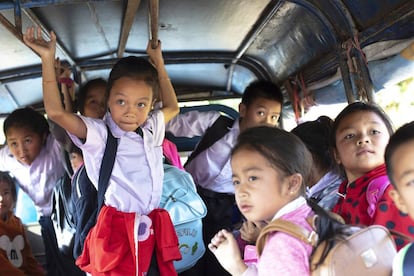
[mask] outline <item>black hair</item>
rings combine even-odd
[[[388,131],[390,136],[394,133],[394,128],[389,117],[381,107],[376,104],[372,103],[358,102],[354,102],[345,107],[337,116],[335,119],[332,127],[331,144],[336,149],[336,139],[335,135],[341,122],[348,116],[357,112],[363,111],[368,112],[372,112],[376,114],[381,118],[385,125]]]
[[[102,87],[106,89],[107,85],[107,81],[102,78],[98,78],[90,80],[81,86],[78,93],[78,97],[76,106],[81,114],[85,114],[84,113],[85,102],[88,96],[89,92],[93,89],[98,87]]]
[[[141,80],[145,81],[148,85],[152,87],[153,96],[153,100],[158,99],[158,92],[159,88],[158,79],[158,74],[156,68],[147,60],[143,58],[134,56],[129,56],[119,60],[113,67],[110,73],[106,92],[108,98],[111,90],[115,82],[116,81],[121,78],[124,77],[130,78],[136,80]]]
[[[13,127],[18,128],[23,128],[28,129],[38,134],[42,137],[46,134],[46,137],[50,133],[49,126],[47,121],[45,117],[40,113],[29,107],[24,108],[16,109],[6,118],[4,122],[3,127],[4,134],[7,140],[7,133],[9,129]]]
[[[8,183],[11,191],[12,198],[14,203],[16,203],[17,199],[17,195],[16,182],[14,178],[9,173],[9,172],[4,171],[0,171],[0,182],[4,182]]]
[[[256,151],[268,160],[269,164],[286,176],[298,173],[302,175],[303,179],[301,195],[305,194],[305,186],[309,180],[311,172],[312,160],[312,156],[302,141],[298,137],[291,133],[281,129],[267,126],[259,126],[250,128],[249,128],[239,134],[237,143],[232,151],[232,156],[241,149],[251,149]]]
[[[385,162],[386,166],[387,174],[393,186],[397,189],[395,184],[394,179],[393,169],[395,164],[392,164],[391,160],[396,150],[403,144],[414,140],[414,121],[405,124],[398,129],[390,138],[387,146],[385,152]]]
[[[330,138],[330,143],[331,153],[334,157],[334,151],[336,148],[336,134],[341,123],[346,117],[357,112],[372,112],[379,116],[384,123],[387,129],[390,136],[394,133],[394,128],[388,116],[382,108],[376,104],[372,103],[359,102],[355,102],[348,105],[338,114],[333,123]],[[343,176],[346,176],[343,166],[339,165],[340,170]]]
[[[241,102],[242,103],[247,106],[253,103],[256,99],[261,98],[272,100],[278,102],[283,106],[283,95],[278,85],[277,85],[270,81],[263,80],[259,80],[253,82],[247,86],[243,94]]]
[[[320,116],[319,118],[313,121],[308,121],[300,124],[290,131],[299,137],[305,144],[309,150],[312,154],[313,159],[318,167],[325,173],[332,170],[336,169],[336,162],[332,157],[330,148],[329,143],[329,139],[333,123],[332,119],[326,116]]]

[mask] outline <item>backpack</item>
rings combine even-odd
[[[229,129],[233,124],[235,120],[234,119],[224,115],[220,115],[216,121],[208,128],[204,134],[194,150],[188,158],[184,166],[184,167],[188,164],[199,154],[211,146],[220,139],[225,136],[225,134],[229,132]]]
[[[71,180],[69,176],[65,173],[58,181],[58,182],[54,188],[53,195],[53,208],[51,216],[51,220],[53,224],[53,227],[55,232],[57,245],[61,253],[68,256],[72,256],[74,241],[75,232],[76,232],[75,226],[74,207],[72,199],[71,190]]]
[[[179,247],[182,257],[181,261],[174,261],[174,266],[177,272],[179,273],[188,269],[195,265],[200,258],[204,255],[206,249],[203,241],[202,228],[202,219],[207,213],[206,205],[198,194],[193,180],[190,174],[172,165],[164,164],[164,178],[162,195],[160,204],[160,208],[166,209],[169,213],[175,229],[179,242]]]
[[[104,201],[104,197],[112,171],[115,159],[118,144],[116,139],[108,127],[108,135],[105,149],[99,174],[98,187],[98,192],[87,175],[84,164],[80,167],[73,177],[72,192],[72,198],[74,206],[75,216],[75,233],[73,247],[73,255],[76,260],[81,255],[83,248],[84,242],[90,230],[96,223],[97,218]]]
[[[328,244],[325,240],[318,244],[318,235],[315,230],[310,232],[306,229],[294,223],[281,219],[276,219],[270,223],[261,231],[256,244],[260,255],[266,242],[267,237],[270,232],[281,231],[297,238],[313,246],[313,251],[310,258],[310,265],[311,275],[337,276],[341,275],[359,275],[363,276],[370,275],[380,276],[391,275],[393,258],[396,254],[396,248],[394,240],[389,232],[385,227],[378,225],[373,225],[361,228],[348,226],[347,235],[343,236],[338,234],[334,236],[333,247],[327,248]],[[313,222],[310,222],[313,229],[315,229]],[[316,217],[310,218],[313,221]],[[321,257],[326,254],[326,257]]]

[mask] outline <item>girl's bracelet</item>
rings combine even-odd
[[[43,84],[49,84],[56,83],[56,80],[42,80]]]

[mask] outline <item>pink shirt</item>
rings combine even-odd
[[[99,172],[106,144],[107,136],[107,130],[106,123],[110,128],[114,136],[118,141],[117,154],[107,190],[105,194],[105,205],[113,207],[122,212],[133,212],[143,214],[147,214],[159,206],[161,197],[163,178],[162,149],[162,142],[164,138],[165,126],[163,113],[159,110],[152,113],[142,127],[143,133],[143,138],[138,134],[134,132],[126,132],[120,129],[114,122],[108,112],[105,116],[103,120],[93,119],[81,116],[79,117],[85,122],[87,129],[87,135],[85,144],[76,137],[70,134],[69,135],[73,141],[83,152],[85,167],[88,175],[93,184],[97,186],[99,176]]]
[[[313,248],[308,244],[288,234],[281,232],[276,232],[269,235],[269,237],[264,247],[263,252],[258,261],[257,265],[250,265],[243,275],[244,276],[263,275],[263,276],[272,275],[294,276],[301,275],[310,275],[309,258]],[[306,218],[312,214],[311,208],[307,205],[305,200],[301,197],[293,201],[286,205],[275,215],[274,219],[279,218],[295,223],[311,231],[311,226],[307,223]],[[287,214],[283,212],[288,211]]]
[[[19,183],[19,187],[28,194],[35,204],[38,214],[48,216],[52,213],[52,198],[53,190],[59,178],[63,176],[65,172],[62,160],[62,156],[61,147],[53,136],[54,135],[49,135],[46,142],[39,154],[34,160],[30,166],[21,163],[13,157],[7,145],[0,150],[0,170],[6,171],[10,171]]]

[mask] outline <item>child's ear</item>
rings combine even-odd
[[[303,182],[303,178],[301,174],[297,173],[290,175],[289,178],[289,187],[288,185],[289,194],[292,194],[296,195],[301,192],[300,191],[302,187]]]
[[[247,107],[246,106],[244,103],[240,103],[239,106],[239,117],[242,118],[245,116]]]
[[[406,214],[408,214],[408,210],[405,203],[403,198],[401,197],[399,192],[393,187],[390,191],[389,194],[392,199],[397,207],[400,211]]]
[[[332,151],[332,152],[334,159],[339,166],[341,164],[341,160],[338,153],[336,148],[335,147]]]

